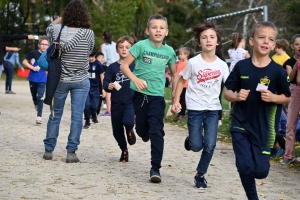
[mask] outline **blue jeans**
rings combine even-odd
[[[11,90],[12,85],[12,81],[13,77],[14,67],[12,63],[8,61],[5,61],[3,65],[4,69],[5,69],[6,75],[5,90],[7,91],[11,91],[12,89]]]
[[[213,155],[216,144],[218,125],[218,111],[216,110],[211,111],[207,110],[200,111],[188,110],[187,114],[188,120],[187,122],[189,134],[189,144],[191,151],[198,152],[203,149],[201,157],[199,163],[197,167],[197,171],[203,174],[207,172],[208,167]],[[204,130],[204,134],[202,134],[203,128]]]
[[[68,152],[73,152],[77,150],[80,143],[80,137],[82,130],[83,123],[82,122],[82,117],[85,105],[86,98],[90,88],[90,82],[88,78],[80,82],[72,82],[70,83],[60,82],[55,92],[52,104],[50,107],[51,111],[47,125],[47,132],[46,137],[44,140],[44,146],[47,151],[53,151],[56,145],[59,132],[59,127],[64,108],[65,101],[70,91],[71,97],[71,123],[70,132],[68,138],[68,142],[66,148]]]
[[[46,83],[44,83],[40,82],[40,83],[29,81],[29,84],[32,97],[33,102],[36,107],[37,105],[37,117],[42,117],[43,104],[45,88],[46,87]]]
[[[1,80],[2,72],[3,64],[0,64],[0,78]]]

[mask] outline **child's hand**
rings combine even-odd
[[[105,98],[106,96],[106,92],[103,88],[102,90],[102,98]]]
[[[237,93],[237,101],[246,101],[247,98],[250,92],[250,90],[241,89],[239,93]]]
[[[141,79],[137,78],[134,82],[135,85],[140,92],[144,89],[148,88],[147,87],[147,85],[146,81],[145,81]]]
[[[266,89],[262,89],[258,91],[261,92],[261,99],[266,102],[273,102],[274,96],[274,94],[270,91]]]
[[[174,102],[172,105],[171,109],[171,113],[176,114],[176,113],[180,112],[180,111],[182,108],[180,103],[178,102]]]
[[[108,88],[109,90],[113,90],[114,87],[115,89],[115,84],[113,83],[109,83]]]

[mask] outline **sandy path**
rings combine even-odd
[[[83,130],[81,141],[77,154],[82,163],[74,164],[65,164],[66,151],[65,147],[70,124],[70,104],[68,99],[66,103],[65,110],[60,128],[60,134],[57,146],[54,152],[54,159],[50,161],[42,160],[44,149],[42,140],[45,136],[46,124],[49,113],[48,105],[44,107],[43,125],[35,125],[35,111],[31,100],[28,82],[24,81],[13,81],[13,89],[17,94],[12,96],[0,92],[0,133],[1,137],[0,144],[0,200],[25,199],[151,199],[190,199],[213,200],[217,199],[228,200],[241,200],[246,198],[239,179],[234,162],[234,154],[230,145],[218,142],[212,162],[207,174],[208,188],[204,193],[194,187],[193,180],[200,153],[186,152],[183,147],[183,143],[186,134],[186,130],[166,124],[165,149],[161,172],[163,180],[160,184],[149,183],[150,155],[150,143],[145,143],[139,138],[134,146],[129,147],[130,163],[119,163],[118,160],[121,153],[112,135],[110,118],[99,118],[100,124],[94,125],[88,130]],[[268,179],[262,180],[265,184],[257,186],[261,199],[276,200],[289,200],[300,199],[300,174],[295,170],[273,162]],[[3,79],[0,83],[0,88],[4,87]]]

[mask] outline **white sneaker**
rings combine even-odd
[[[42,118],[41,117],[37,117],[36,122],[36,124],[42,124]]]
[[[105,103],[104,105],[103,103],[102,108],[107,109],[107,105]]]

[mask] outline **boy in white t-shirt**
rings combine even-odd
[[[186,150],[191,150],[195,152],[198,152],[203,149],[201,157],[197,168],[197,172],[194,178],[195,180],[196,187],[202,189],[207,189],[207,183],[204,175],[207,171],[210,162],[216,145],[217,132],[218,128],[218,112],[221,108],[219,97],[221,90],[221,83],[225,81],[229,75],[229,71],[226,63],[220,59],[215,55],[216,47],[221,42],[221,30],[212,21],[208,21],[202,25],[196,25],[193,29],[194,35],[202,49],[202,53],[194,57],[189,60],[185,69],[180,72],[181,76],[176,87],[174,102],[172,106],[172,112],[175,113],[182,109],[179,102],[181,91],[186,80],[188,80],[188,86],[186,92],[186,102],[188,122],[187,120],[189,134],[188,135],[185,142],[185,146]],[[202,129],[204,129],[204,134],[202,134]]]

